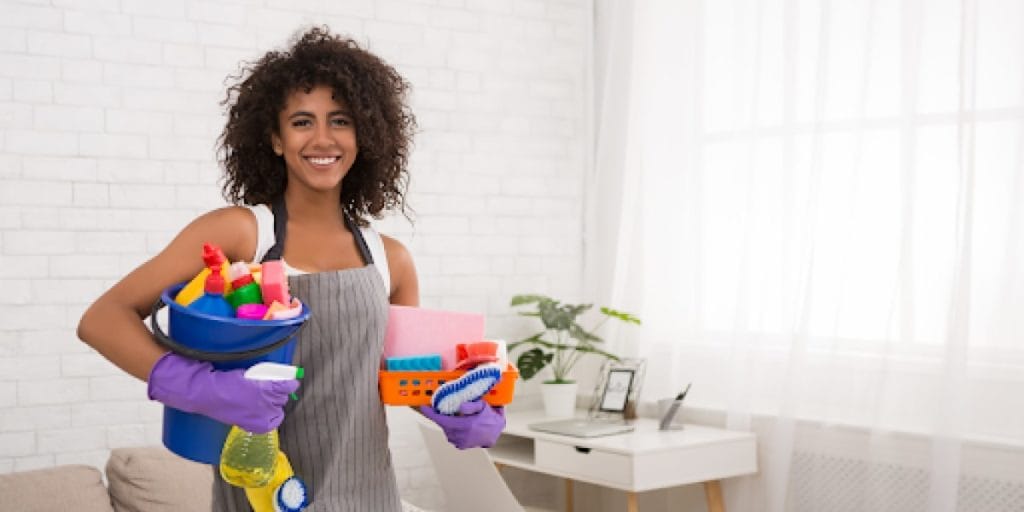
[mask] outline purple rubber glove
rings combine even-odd
[[[158,360],[151,370],[148,381],[148,395],[150,399],[159,401],[168,406],[187,412],[201,414],[226,424],[235,425],[249,432],[260,434],[274,430],[283,421],[284,409],[290,394],[300,386],[298,380],[270,381],[249,380],[244,377],[242,369],[218,371],[210,363],[189,359],[169,352]]]
[[[436,423],[443,429],[449,442],[458,449],[493,446],[504,429],[506,424],[503,408],[490,406],[481,401],[472,401],[461,404],[458,415],[447,415],[437,412],[430,406],[421,406],[420,410],[422,414]]]

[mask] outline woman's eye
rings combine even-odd
[[[295,120],[292,122],[292,126],[295,127],[302,127],[309,126],[311,125],[311,121],[307,119],[298,119],[300,120]]]
[[[352,124],[351,120],[350,120],[346,118],[335,118],[333,119],[332,120],[332,124],[336,126],[349,126]]]

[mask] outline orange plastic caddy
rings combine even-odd
[[[406,405],[417,406],[430,404],[432,395],[441,384],[459,378],[465,371],[383,371],[379,371],[379,385],[382,402],[387,405]],[[520,375],[513,365],[509,365],[498,383],[488,393],[484,398],[487,403],[494,406],[506,405],[512,401],[516,380]]]

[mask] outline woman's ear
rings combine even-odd
[[[272,146],[273,150],[277,156],[283,156],[283,146],[279,136],[276,133],[271,135],[272,142]]]

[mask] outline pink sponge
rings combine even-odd
[[[291,304],[291,298],[289,292],[288,283],[283,264],[280,260],[264,261],[261,266],[261,274],[262,274],[260,287],[263,301],[265,305],[270,306],[276,301],[282,304]]]
[[[421,355],[431,353],[439,353],[442,358],[442,370],[453,370],[456,365],[456,344],[477,342],[484,339],[484,316],[479,314],[428,309],[404,306],[390,305],[389,318],[384,337],[384,350],[382,362],[388,357]]]

